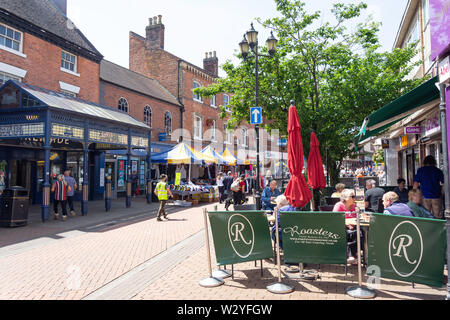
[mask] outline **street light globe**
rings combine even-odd
[[[272,57],[275,52],[278,41],[274,36],[272,31],[271,34],[269,38],[267,39],[266,44],[268,51]]]
[[[249,50],[249,44],[247,40],[245,34],[243,39],[239,44],[241,53],[244,59],[248,56]]]
[[[254,28],[253,23],[251,23],[251,27],[249,31],[247,31],[246,36],[247,37],[250,48],[252,49],[256,46],[257,42],[257,39],[258,33]]]

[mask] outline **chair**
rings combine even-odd
[[[326,204],[326,205],[331,206],[333,206],[340,201],[340,198],[327,197],[325,198]]]
[[[325,206],[319,206],[319,211],[324,212],[332,212],[334,208],[334,206],[332,205],[329,205]]]
[[[234,205],[234,210],[237,211],[253,211],[257,210],[256,205],[257,204],[250,204],[246,205]]]

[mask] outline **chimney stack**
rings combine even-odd
[[[149,19],[149,24],[146,28],[146,48],[149,49],[164,49],[164,41],[165,27],[162,23],[162,17],[161,15],[150,18]]]
[[[67,0],[52,0],[53,4],[65,15],[67,15]]]
[[[205,57],[203,61],[204,69],[205,70],[213,76],[216,77],[218,77],[218,59],[216,56],[216,51],[212,51],[214,52],[207,52],[205,53]]]

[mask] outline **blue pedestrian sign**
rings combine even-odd
[[[257,125],[258,124],[262,124],[262,108],[260,107],[254,107],[250,109],[251,119],[251,124]]]

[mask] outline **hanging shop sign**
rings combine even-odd
[[[400,142],[401,147],[404,148],[408,146],[408,137],[409,136],[405,135],[400,138],[401,139]]]
[[[381,140],[382,148],[384,149],[388,149],[390,148],[390,144],[389,139],[383,139]]]
[[[160,133],[158,135],[158,140],[161,142],[165,142],[167,139],[167,134],[164,132]]]
[[[447,56],[446,58],[442,60],[439,64],[439,76],[440,82],[441,84],[446,83],[450,83],[450,56]]]
[[[422,127],[418,126],[413,126],[415,127],[406,127],[404,128],[404,132],[406,135],[411,134],[421,134],[422,132]]]
[[[441,131],[440,122],[440,116],[439,112],[435,112],[432,116],[425,121],[425,136],[431,136]]]

